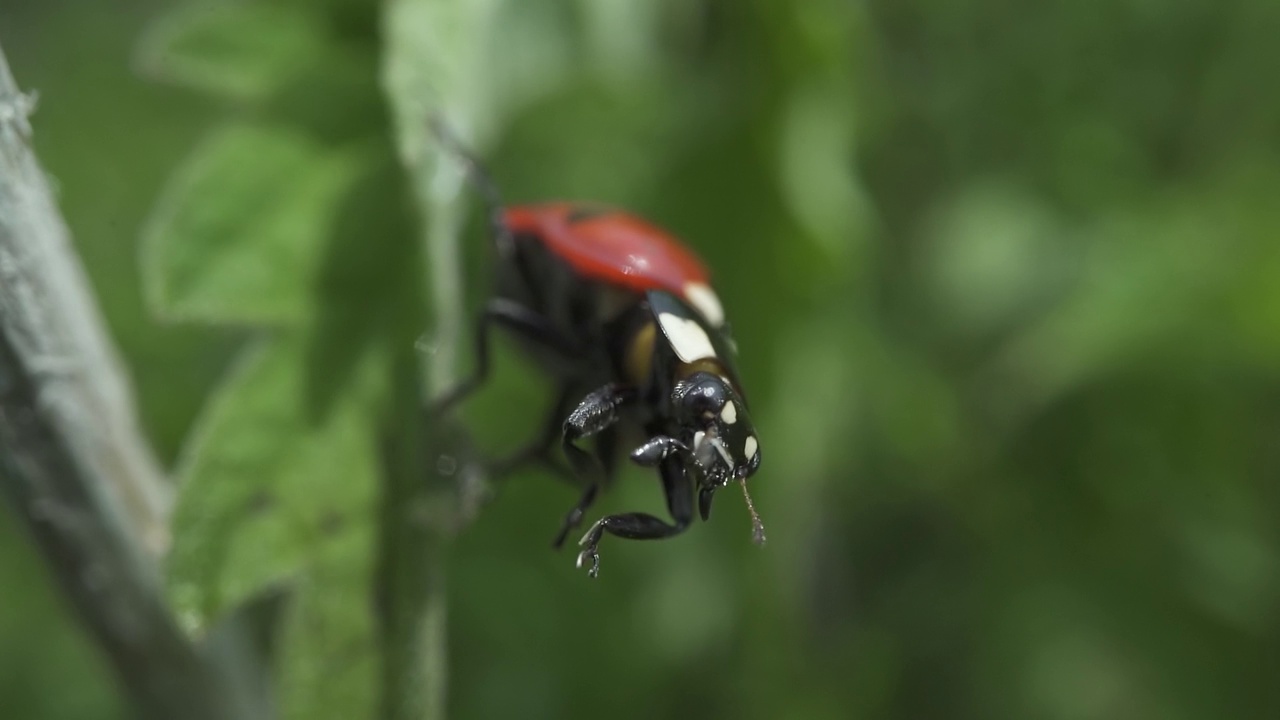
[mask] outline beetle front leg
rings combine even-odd
[[[525,466],[534,463],[541,464],[547,469],[570,480],[574,479],[572,471],[554,458],[551,452],[557,438],[562,432],[562,418],[571,405],[571,395],[568,386],[562,386],[558,391],[553,406],[537,436],[523,446],[490,464],[491,475],[496,478],[504,477]]]
[[[691,453],[690,448],[682,442],[669,436],[657,436],[652,438],[631,453],[632,460],[643,467],[656,467],[660,462],[673,454],[680,453],[687,458]]]
[[[605,463],[609,461],[608,455],[614,447],[613,443],[606,443],[598,448],[605,457],[599,462],[577,445],[577,441],[597,435],[612,427],[619,420],[619,409],[635,400],[635,392],[632,388],[616,384],[608,384],[596,390],[583,399],[562,425],[562,446],[576,476],[585,483],[585,489],[579,501],[563,520],[561,528],[553,543],[553,548],[559,548],[570,531],[579,526],[586,511],[592,505],[607,474]],[[606,433],[600,437],[600,443],[611,439],[611,434]]]
[[[669,511],[675,523],[670,524],[652,515],[644,513],[628,513],[607,516],[598,520],[584,536],[579,544],[583,547],[577,558],[577,566],[582,567],[589,559],[591,564],[587,571],[590,577],[597,577],[599,568],[598,544],[605,532],[620,537],[632,539],[659,539],[671,537],[684,531],[693,519],[693,484],[689,476],[685,462],[678,454],[671,454],[660,461],[659,469]]]
[[[683,458],[687,468],[693,464],[692,451],[686,444],[674,438],[667,436],[655,436],[631,453],[632,460],[643,467],[656,467],[659,462],[676,453]],[[713,485],[700,488],[698,495],[698,504],[701,517],[704,521],[709,519],[710,510],[715,488]]]
[[[600,489],[600,484],[592,482],[586,487],[578,502],[563,519],[561,527],[552,544],[552,548],[558,550],[563,546],[569,532],[578,527],[581,523],[586,511],[593,505]]]
[[[576,442],[598,434],[616,423],[620,417],[619,409],[636,399],[635,391],[629,387],[612,383],[591,392],[565,420],[562,427],[562,447],[576,474],[591,483],[600,483],[601,469],[589,453],[577,446]]]

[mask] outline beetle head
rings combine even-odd
[[[704,476],[703,485],[710,490],[753,476],[760,464],[760,450],[753,423],[741,398],[723,377],[709,372],[698,371],[676,385],[673,399],[686,444],[692,449],[694,457]]]
[[[741,398],[723,377],[699,370],[676,386],[673,398],[685,443],[692,451],[693,457],[701,472],[698,497],[700,514],[705,521],[708,517],[715,491],[735,481],[739,482],[752,519],[754,540],[759,546],[765,543],[764,528],[746,488],[746,480],[758,470],[760,463],[759,445],[753,424]]]

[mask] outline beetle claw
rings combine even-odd
[[[587,572],[589,577],[593,578],[597,578],[600,564],[598,551],[593,547],[584,550],[579,553],[576,560],[576,567],[581,569],[589,558],[591,562]]]
[[[598,577],[599,567],[599,562],[598,544],[601,536],[603,520],[598,520],[579,541],[579,545],[583,547],[576,558],[576,568],[582,568],[588,558],[592,562],[588,572],[589,577],[594,578]]]

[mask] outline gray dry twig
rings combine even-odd
[[[263,716],[261,700],[249,690],[231,657],[201,653],[182,635],[164,601],[159,580],[159,557],[165,547],[170,490],[138,423],[130,383],[110,339],[45,177],[30,146],[33,95],[21,94],[0,51],[0,492],[33,540],[65,598],[104,652],[140,717],[160,719],[228,720]]]

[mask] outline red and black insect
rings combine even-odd
[[[760,467],[760,446],[733,361],[735,350],[725,330],[723,313],[702,260],[669,234],[632,214],[593,205],[566,202],[502,207],[496,188],[480,165],[439,126],[435,135],[461,161],[485,200],[497,256],[493,291],[476,324],[474,373],[434,403],[432,412],[449,410],[483,383],[488,374],[491,330],[502,327],[551,377],[559,386],[555,406],[541,435],[502,465],[509,469],[529,460],[551,461],[550,451],[558,439],[577,483],[584,487],[580,500],[565,518],[553,545],[559,548],[615,474],[620,447],[632,447],[632,461],[658,470],[673,523],[642,512],[608,515],[595,522],[580,541],[579,566],[589,561],[592,578],[599,572],[598,545],[604,533],[630,539],[661,539],[682,533],[692,521],[695,494],[702,519],[708,519],[715,490],[740,481],[753,518],[756,542],[763,543],[763,529],[746,493],[745,481]],[[596,441],[591,453],[579,444],[591,437]]]

